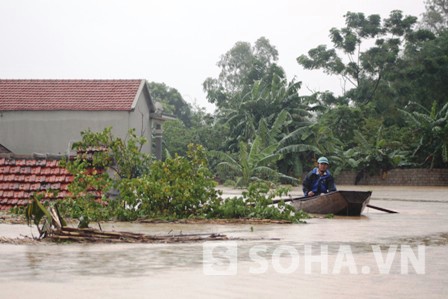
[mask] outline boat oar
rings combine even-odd
[[[368,204],[367,203],[367,207],[381,211],[389,213],[398,213],[398,212],[391,210],[390,210],[383,208],[379,207]]]
[[[302,199],[305,197],[300,197],[296,198],[292,198],[276,199],[272,200],[272,204],[276,204],[282,202],[280,201],[288,202],[296,200]]]

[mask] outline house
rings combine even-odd
[[[168,119],[151,99],[149,88],[146,80],[0,80],[0,142],[1,148],[16,154],[49,153],[54,154],[68,154],[73,143],[81,139],[80,132],[89,129],[95,132],[101,131],[108,127],[112,127],[112,135],[125,139],[129,129],[135,129],[137,135],[145,137],[148,141],[141,150],[147,153],[153,153],[157,158],[161,159],[162,129],[162,124],[164,120]],[[156,151],[152,150],[153,145]]]

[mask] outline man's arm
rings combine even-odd
[[[337,191],[337,188],[336,188],[333,176],[330,176],[327,181],[328,183],[328,190],[329,192],[336,191]]]
[[[306,175],[304,180],[302,184],[302,188],[304,195],[304,196],[308,196],[308,194],[311,190],[311,181],[310,176],[311,178],[311,172]]]

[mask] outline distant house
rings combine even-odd
[[[4,149],[17,154],[47,153],[56,154],[65,154],[70,151],[72,143],[81,139],[80,131],[89,129],[96,132],[112,126],[112,132],[116,137],[125,138],[130,128],[134,128],[138,136],[145,136],[148,142],[141,151],[152,153],[153,140],[156,149],[155,156],[161,157],[161,137],[162,122],[166,119],[151,98],[147,80],[0,80],[0,143]]]

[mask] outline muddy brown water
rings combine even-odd
[[[371,204],[398,211],[400,214],[390,214],[370,209],[365,210],[361,217],[312,218],[305,224],[146,224],[118,223],[103,224],[103,229],[141,232],[151,234],[184,233],[220,233],[245,240],[183,244],[36,244],[24,245],[0,244],[0,298],[237,298],[369,298],[448,298],[448,187],[428,188],[373,187],[346,186],[345,189],[373,190]],[[11,237],[35,234],[35,230],[23,225],[0,224],[0,236]],[[239,190],[223,190],[229,195],[237,194]]]

